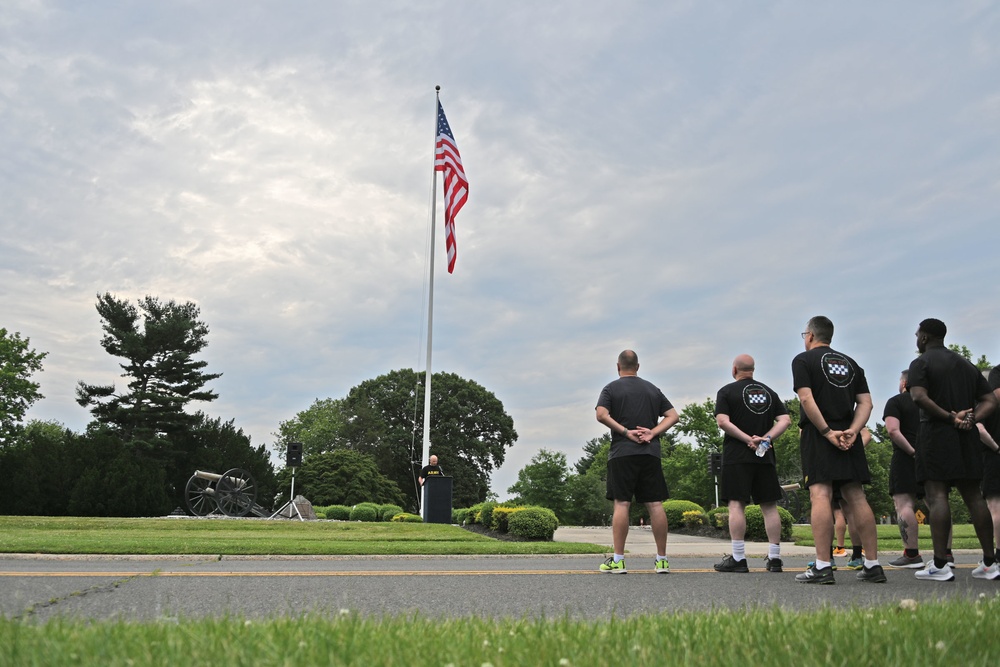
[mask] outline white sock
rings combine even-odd
[[[732,540],[732,551],[734,560],[738,561],[745,560],[745,540]]]
[[[817,559],[814,566],[816,570],[824,569],[830,567],[831,563],[827,561],[822,561]]]
[[[656,560],[666,560],[666,556],[664,555],[657,554],[656,558],[658,559]]]
[[[879,565],[879,561],[877,559],[873,560],[870,560],[866,558],[864,560],[864,566],[867,570],[875,566]]]
[[[624,555],[622,555],[615,553],[613,556],[615,564],[616,563],[617,563],[623,560],[624,560]]]
[[[780,544],[768,544],[768,558],[773,559],[780,558]]]

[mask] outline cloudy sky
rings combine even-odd
[[[913,354],[916,322],[935,316],[949,324],[949,339],[1000,362],[997,256],[1000,225],[1000,9],[987,2],[749,3],[551,1],[547,2],[59,2],[7,0],[0,9],[0,327],[20,332],[48,356],[39,379],[45,396],[28,414],[81,430],[90,417],[73,399],[76,382],[115,382],[118,362],[101,349],[96,294],[195,301],[211,330],[205,354],[219,397],[205,412],[234,421],[258,443],[272,443],[277,426],[320,398],[344,396],[352,386],[396,368],[424,368],[426,263],[430,217],[436,84],[471,181],[469,202],[457,219],[458,257],[455,274],[445,273],[443,221],[438,226],[433,367],[482,383],[503,402],[521,436],[492,482],[500,498],[540,447],[578,459],[583,443],[603,433],[592,412],[600,387],[615,377],[615,357],[626,346],[639,352],[641,371],[678,406],[715,396],[738,352],[756,356],[759,378],[791,397],[790,359],[803,348],[799,334],[810,315],[828,314],[838,326],[833,345],[856,358],[867,371],[878,415]]]

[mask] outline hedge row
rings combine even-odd
[[[380,504],[364,502],[351,507],[343,505],[334,505],[322,507],[314,507],[317,517],[322,519],[348,521],[361,521],[368,522],[393,521],[396,516],[404,514],[403,510],[400,506],[393,504]]]

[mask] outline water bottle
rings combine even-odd
[[[771,447],[771,441],[770,437],[765,437],[759,444],[756,450],[756,457],[763,457]]]

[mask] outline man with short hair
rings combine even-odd
[[[952,520],[948,495],[952,487],[958,490],[967,506],[983,552],[983,571],[992,567],[995,561],[992,525],[988,508],[981,494],[982,464],[982,446],[975,424],[984,419],[995,409],[996,399],[979,370],[965,358],[945,346],[946,325],[940,320],[929,317],[921,322],[915,335],[920,356],[910,364],[907,387],[920,411],[920,425],[916,451],[916,480],[923,483],[928,506],[934,559],[927,567],[914,573],[919,580],[953,581],[955,577],[947,562],[947,540]]]
[[[669,573],[669,563],[665,556],[668,526],[662,502],[670,497],[661,466],[660,436],[678,421],[679,415],[670,402],[655,385],[637,376],[639,365],[636,353],[630,349],[620,352],[617,363],[618,379],[605,386],[600,395],[596,409],[596,419],[611,430],[612,437],[607,469],[607,499],[613,501],[612,533],[614,554],[600,566],[600,571],[615,574],[627,573],[624,556],[629,524],[629,511],[633,497],[646,506],[657,551],[654,567],[655,573]]]
[[[718,390],[715,408],[716,421],[724,436],[720,490],[721,500],[728,503],[732,554],[713,567],[718,572],[749,572],[745,553],[746,505],[752,500],[760,505],[769,543],[765,569],[771,572],[782,572],[783,565],[780,556],[781,523],[776,504],[783,495],[776,471],[776,459],[772,442],[786,430],[791,422],[786,408],[773,390],[754,379],[755,364],[751,355],[741,354],[733,361],[731,373],[735,381]],[[765,441],[768,445],[762,456],[757,451]]]
[[[923,496],[923,490],[916,480],[915,468],[916,444],[920,421],[919,410],[906,388],[908,370],[903,370],[899,382],[899,392],[887,401],[882,415],[893,449],[889,474],[889,491],[896,511],[898,528],[904,548],[903,555],[889,563],[889,567],[919,569],[924,567],[918,544],[918,524],[915,514],[917,499]]]
[[[876,524],[862,485],[870,482],[870,474],[864,448],[860,444],[859,434],[870,416],[873,405],[864,372],[854,360],[830,347],[834,331],[833,323],[823,315],[810,318],[802,335],[806,349],[792,360],[793,385],[801,404],[800,425],[802,429],[800,443],[804,481],[810,493],[811,509],[811,524],[817,558],[806,571],[796,576],[799,583],[834,584],[830,547],[834,530],[832,499],[835,489],[839,489],[848,520],[855,527],[866,552],[862,570],[856,575],[859,580],[882,584],[887,580],[878,559]]]

